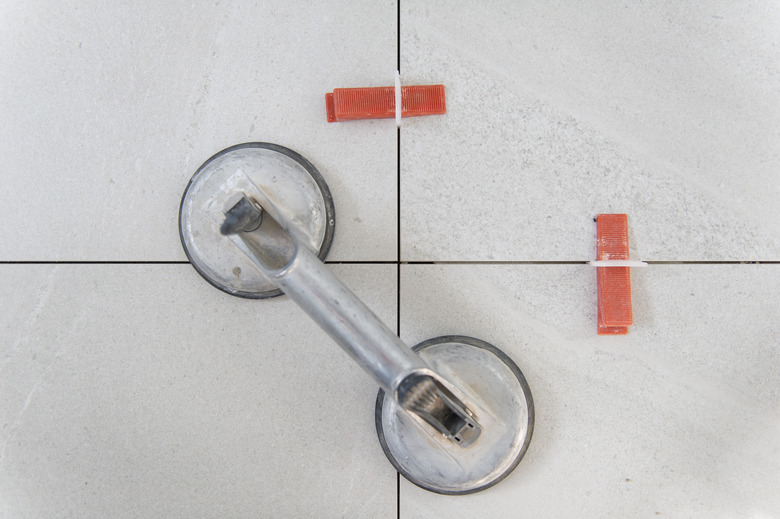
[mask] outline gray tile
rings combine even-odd
[[[595,214],[627,212],[634,260],[780,260],[780,74],[779,10],[772,3],[677,6],[491,2],[479,6],[458,2],[401,3],[401,67],[405,84],[445,83],[448,114],[403,120],[401,152],[401,241],[403,260],[589,260],[595,256]],[[0,270],[0,517],[147,517],[151,516],[396,517],[396,476],[376,440],[373,421],[375,384],[288,300],[245,301],[212,289],[189,265],[5,265]],[[334,194],[338,224],[330,260],[396,260],[396,132],[391,120],[327,124],[323,95],[335,87],[391,85],[396,62],[396,5],[291,3],[259,6],[250,1],[146,4],[143,9],[92,2],[63,6],[37,1],[0,4],[0,174],[5,220],[0,226],[0,260],[184,260],[177,233],[177,205],[187,181],[202,162],[226,146],[247,141],[270,141],[298,150],[318,167]],[[400,517],[625,516],[769,517],[780,514],[776,493],[780,428],[780,306],[780,265],[656,265],[633,271],[635,325],[626,337],[597,337],[595,270],[581,265],[403,265],[402,333],[409,345],[442,334],[471,334],[503,348],[526,373],[536,401],[536,431],[526,458],[506,482],[475,496],[452,498],[429,494],[402,480]],[[332,266],[386,322],[395,323],[396,265]]]
[[[535,401],[536,427],[527,455],[512,475],[494,488],[472,496],[453,498],[431,494],[403,481],[401,489],[402,517],[511,517],[614,516],[769,517],[780,513],[780,503],[776,491],[780,462],[775,454],[780,448],[780,384],[776,375],[780,361],[780,307],[772,302],[780,289],[780,265],[663,265],[633,270],[634,324],[627,336],[597,336],[596,331],[596,282],[594,269],[579,265],[490,266],[407,266],[402,269],[401,336],[411,344],[439,335],[464,334],[487,340],[507,352],[525,373]]]
[[[466,2],[402,5],[402,72],[408,83],[445,83],[449,113],[443,116],[409,119],[402,130],[402,255],[405,260],[587,260],[595,256],[593,217],[602,212],[628,213],[638,260],[780,260],[780,95],[778,9],[769,5],[640,5],[611,8],[585,3],[566,7],[545,2],[521,5],[511,2],[493,2],[477,7]]]
[[[153,3],[142,8],[90,2],[69,6],[37,2],[14,2],[0,8],[0,139],[2,150],[0,203],[8,216],[0,226],[1,260],[185,260],[177,236],[177,209],[182,192],[195,170],[214,153],[231,145],[249,141],[273,142],[297,150],[321,171],[334,195],[339,223],[331,258],[343,260],[387,260],[396,258],[396,133],[393,123],[378,121],[332,124],[326,123],[324,95],[335,87],[391,85],[396,63],[395,7],[391,4],[377,6],[344,1],[321,6],[299,1],[264,6],[250,1],[223,3]]]
[[[395,517],[396,473],[381,452],[372,421],[377,386],[286,297],[261,302],[230,297],[209,286],[189,265],[71,265],[49,266],[8,265],[0,267],[0,286],[3,294],[0,324],[0,513],[4,517],[336,517]],[[387,322],[395,322],[396,287],[395,266],[334,266],[334,271]]]

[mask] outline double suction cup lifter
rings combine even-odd
[[[212,285],[230,294],[248,298],[269,298],[284,293],[294,301],[381,385],[375,408],[376,428],[382,448],[393,466],[415,485],[441,494],[468,494],[488,488],[505,478],[518,464],[530,443],[534,421],[533,401],[526,380],[514,362],[498,348],[479,340],[461,336],[438,337],[409,348],[322,263],[331,245],[336,224],[332,196],[322,176],[310,162],[292,150],[269,143],[245,143],[223,150],[204,163],[193,176],[181,200],[179,221],[182,244],[193,266]]]

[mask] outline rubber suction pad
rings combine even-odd
[[[293,150],[271,143],[254,142],[236,145],[219,152],[206,161],[195,173],[184,192],[179,210],[179,229],[182,245],[193,267],[212,285],[232,295],[249,298],[267,298],[283,294],[278,287],[260,272],[229,238],[220,234],[219,223],[209,216],[214,213],[212,205],[216,193],[229,189],[230,182],[238,176],[251,183],[273,202],[276,209],[283,212],[286,220],[295,224],[303,241],[324,261],[332,243],[335,227],[335,212],[332,196],[321,174],[310,162]]]
[[[464,448],[443,437],[404,410],[381,389],[376,402],[375,419],[379,440],[388,459],[405,478],[422,488],[441,494],[458,495],[474,493],[490,487],[507,477],[523,458],[531,439],[534,423],[534,407],[530,389],[520,369],[504,352],[483,341],[465,336],[445,336],[428,340],[413,348],[430,366],[440,376],[460,392],[459,396],[472,412],[483,429],[481,437],[472,445]]]

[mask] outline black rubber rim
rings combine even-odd
[[[323,177],[313,164],[304,157],[295,151],[280,145],[264,142],[249,142],[231,146],[218,152],[203,163],[192,176],[183,193],[179,208],[179,231],[180,241],[189,262],[200,275],[214,287],[228,294],[239,297],[251,299],[263,299],[275,297],[283,294],[280,288],[258,293],[231,289],[216,282],[207,275],[193,259],[184,238],[181,219],[184,201],[193,181],[205,167],[215,160],[224,155],[239,149],[248,148],[263,148],[286,155],[301,165],[309,174],[318,186],[324,202],[326,213],[326,227],[324,236],[317,255],[320,260],[324,261],[328,254],[332,243],[335,231],[335,208],[331,193]]]
[[[522,372],[512,359],[501,350],[493,345],[481,340],[466,336],[451,335],[438,337],[427,340],[413,347],[413,351],[420,351],[428,347],[443,343],[461,343],[487,350],[495,355],[508,366],[518,380],[525,396],[528,408],[528,432],[521,449],[509,468],[495,479],[480,487],[463,491],[452,491],[433,488],[416,479],[404,470],[389,450],[383,431],[382,420],[382,412],[385,394],[381,388],[378,393],[375,409],[375,424],[380,443],[386,456],[396,470],[408,480],[419,487],[432,492],[445,495],[469,495],[490,488],[505,479],[518,465],[524,456],[530,443],[534,428],[535,416],[533,400],[529,386]]]

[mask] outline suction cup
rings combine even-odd
[[[459,397],[473,413],[483,429],[480,437],[471,445],[464,448],[443,437],[404,410],[389,396],[380,389],[376,403],[375,418],[379,440],[388,459],[405,478],[424,489],[442,494],[455,495],[470,494],[491,487],[509,475],[525,454],[532,435],[534,423],[534,408],[530,389],[520,369],[505,353],[484,341],[464,336],[445,336],[428,340],[413,348],[434,371],[460,392]]]
[[[276,284],[258,270],[251,261],[228,237],[221,234],[219,224],[210,217],[215,211],[213,205],[216,193],[225,193],[238,175],[252,189],[257,189],[296,229],[296,235],[323,261],[331,246],[335,228],[335,212],[332,196],[322,176],[308,160],[290,149],[271,143],[253,142],[236,145],[219,152],[205,162],[195,173],[183,194],[179,215],[179,229],[182,245],[193,267],[212,285],[232,295],[249,298],[267,298],[283,294]],[[218,207],[216,212],[222,215],[229,207]]]

